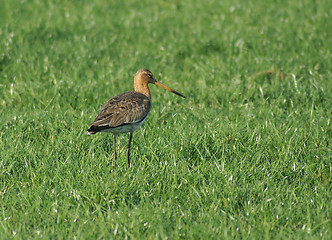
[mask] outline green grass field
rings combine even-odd
[[[282,0],[168,1],[108,0],[80,1],[0,0],[0,239],[272,239],[332,239],[332,88],[332,2],[327,0]],[[127,167],[126,152],[128,135],[121,135],[117,140],[118,166],[114,172],[112,135],[102,134],[87,136],[86,131],[104,103],[114,95],[133,89],[133,75],[141,67],[150,69],[160,82],[187,96],[183,99],[155,86],[151,86],[153,105],[146,123],[135,132],[131,149],[132,167]]]

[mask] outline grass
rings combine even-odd
[[[330,1],[265,1],[261,0],[249,1],[104,1],[8,1],[0,0],[0,133],[0,235],[2,239],[110,239],[332,239],[331,138],[332,94],[331,90],[332,68],[331,50],[332,8]],[[86,130],[104,103],[112,96],[133,89],[133,74],[141,67],[149,68],[160,82],[184,94],[188,98],[184,99],[151,85],[153,107],[147,121],[134,135],[132,147],[132,168],[128,169],[125,154],[128,136],[118,138],[118,169],[114,171],[112,159],[112,135],[86,136]]]

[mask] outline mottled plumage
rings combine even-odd
[[[135,75],[134,81],[135,91],[127,92],[116,96],[110,99],[103,107],[93,123],[90,124],[91,127],[86,131],[90,135],[100,132],[110,132],[114,134],[114,149],[115,169],[117,156],[116,153],[116,135],[120,133],[125,133],[129,132],[130,136],[127,151],[127,159],[130,168],[130,149],[133,132],[140,126],[143,124],[146,119],[151,108],[151,96],[148,84],[151,83],[161,87],[182,97],[184,97],[183,95],[171,89],[156,81],[148,69],[140,69]]]
[[[88,130],[88,134],[94,134],[100,131],[106,131],[116,133],[121,133],[130,132],[130,128],[133,128],[133,132],[141,125],[146,118],[151,108],[151,102],[149,98],[142,94],[137,92],[127,92],[116,96],[112,98],[105,104],[96,118],[93,123],[89,124],[92,126]]]

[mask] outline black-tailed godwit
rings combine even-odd
[[[132,91],[117,95],[109,100],[103,107],[94,121],[86,132],[90,135],[100,132],[108,132],[113,133],[114,155],[115,167],[116,169],[116,161],[117,157],[116,150],[116,136],[120,133],[130,133],[128,146],[127,149],[127,158],[129,167],[131,166],[130,159],[130,150],[132,138],[134,131],[144,123],[151,108],[151,94],[148,85],[150,83],[154,84],[167,90],[184,98],[185,96],[156,81],[151,72],[147,69],[139,69],[135,75],[134,80],[135,91]]]

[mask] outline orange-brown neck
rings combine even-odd
[[[135,91],[143,94],[149,98],[150,99],[151,99],[151,95],[150,90],[147,83],[143,84],[135,81]]]

